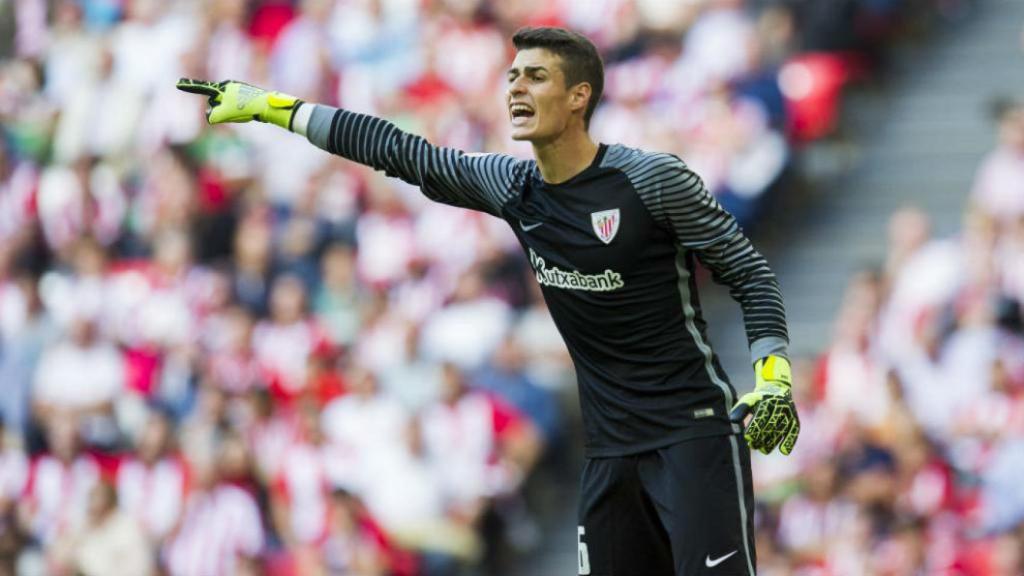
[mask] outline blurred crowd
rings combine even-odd
[[[808,385],[798,389],[803,431],[793,459],[758,459],[754,477],[763,498],[758,550],[764,575],[909,575],[1016,576],[1024,571],[1024,334],[1024,102],[1005,101],[995,107],[998,143],[979,166],[959,233],[949,238],[932,237],[928,216],[918,209],[906,207],[891,216],[885,262],[852,277],[836,319],[833,340],[820,359],[803,364],[794,380]]]
[[[789,1],[529,0],[15,0],[0,3],[0,413],[0,574],[341,575],[448,575],[472,566],[490,575],[509,569],[503,549],[530,553],[541,543],[530,487],[579,447],[565,439],[576,410],[571,364],[512,235],[498,219],[426,202],[415,189],[320,151],[299,137],[264,125],[207,127],[202,100],[173,89],[178,76],[243,80],[315,101],[380,115],[439,144],[527,156],[531,150],[510,141],[502,93],[511,33],[521,25],[565,25],[589,35],[607,60],[606,95],[591,125],[596,139],[678,153],[700,173],[719,199],[747,225],[784,173],[796,148],[833,130],[843,84],[879,64],[879,51],[913,3],[896,0]],[[921,478],[888,542],[889,557],[904,554],[933,531],[957,525],[952,470],[976,471],[980,527],[1010,526],[1009,506],[984,506],[1015,470],[1012,448],[993,441],[994,416],[975,405],[969,418],[953,365],[939,346],[955,335],[966,339],[967,353],[998,332],[985,296],[1005,277],[979,264],[976,283],[921,299],[936,283],[900,284],[927,238],[920,218],[919,236],[899,238],[885,275],[865,275],[851,292],[850,318],[822,366],[841,362],[856,368],[827,369],[807,397],[800,463],[813,463],[809,486],[779,508],[778,546],[814,563],[832,562],[832,537],[852,550],[872,534],[865,509],[887,503],[899,482]],[[988,249],[993,256],[1022,238],[1019,226],[996,224],[976,211],[962,240],[935,245],[949,253]],[[959,415],[956,447],[933,441],[950,419],[905,419],[921,425],[894,430],[885,410],[915,412],[932,403]],[[991,363],[991,382],[972,380],[1009,423],[1017,366]],[[819,457],[852,441],[864,448],[848,464],[865,477],[853,493]],[[916,362],[893,366],[879,353],[899,343]],[[796,472],[759,473],[767,496]],[[979,184],[978,198],[999,198],[990,184]],[[949,381],[949,394],[934,389],[933,373]],[[779,565],[765,535],[765,566]],[[983,182],[1006,180],[998,165]],[[941,307],[955,297],[955,315]]]

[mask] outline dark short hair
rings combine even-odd
[[[525,27],[518,30],[511,39],[517,51],[534,48],[541,48],[549,51],[560,57],[567,88],[583,82],[588,82],[593,90],[584,115],[585,126],[589,126],[590,119],[602,95],[604,79],[603,62],[594,44],[585,35],[565,29],[554,27]]]

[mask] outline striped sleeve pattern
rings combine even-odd
[[[502,206],[513,196],[513,185],[516,174],[522,171],[522,162],[510,156],[498,154],[468,154],[455,149],[435,146],[422,137],[402,131],[392,123],[377,117],[317,104],[311,116],[307,136],[312,143],[332,153],[371,167],[420,187],[424,194],[430,199],[455,206],[483,211],[499,217]]]
[[[771,354],[787,355],[788,335],[784,305],[778,282],[764,257],[755,249],[733,218],[706,189],[701,179],[678,158],[669,154],[649,153],[623,147],[615,147],[606,161],[615,163],[624,171],[654,218],[674,234],[683,248],[693,251],[697,257],[711,272],[715,281],[728,287],[731,295],[741,305],[752,356],[755,360]]]

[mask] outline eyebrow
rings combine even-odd
[[[524,73],[540,72],[541,71],[547,72],[546,68],[542,66],[525,66],[523,69]],[[508,69],[507,74],[518,73],[518,69],[513,67]]]

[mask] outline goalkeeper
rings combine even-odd
[[[417,185],[429,199],[484,212],[507,221],[521,244],[576,368],[586,441],[587,459],[581,482],[578,535],[578,574],[601,576],[658,576],[704,574],[755,575],[753,503],[749,450],[792,452],[800,427],[792,399],[785,313],[777,280],[764,259],[685,163],[676,156],[593,142],[587,128],[603,88],[603,64],[593,44],[581,35],[558,28],[525,28],[514,34],[515,57],[507,73],[506,105],[513,138],[531,142],[535,158],[527,161],[500,154],[470,154],[434,145],[379,118],[300,100],[237,82],[179,81],[178,88],[209,97],[209,123],[264,121],[301,134],[321,148]],[[704,264],[742,307],[756,379],[755,389],[738,399],[708,342],[693,275],[697,260]],[[744,432],[741,422],[749,411],[753,415]]]

